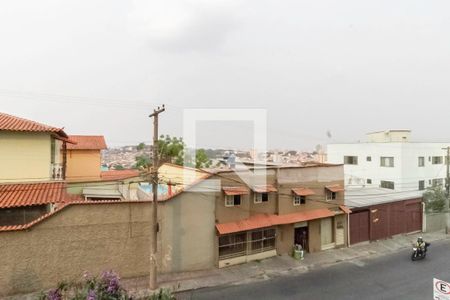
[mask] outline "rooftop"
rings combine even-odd
[[[356,188],[346,189],[345,194],[345,205],[349,207],[363,207],[380,204],[387,203],[404,200],[421,198],[424,191],[398,191],[389,189],[373,187],[367,187],[365,188]]]
[[[78,135],[70,135],[69,138],[72,141],[76,143],[77,144],[68,144],[67,147],[68,150],[100,150],[105,149],[107,148],[105,140],[103,136],[98,136]]]
[[[20,207],[27,206],[40,205],[54,203],[60,203],[65,202],[67,197],[66,190],[66,184],[63,182],[45,182],[43,183],[32,183],[4,184],[0,185],[0,208]]]
[[[31,132],[44,132],[53,133],[59,136],[66,139],[68,138],[67,134],[63,130],[63,128],[59,128],[47,125],[15,116],[0,112],[0,131],[8,131]]]

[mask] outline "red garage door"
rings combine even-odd
[[[418,203],[409,203],[405,205],[406,209],[406,228],[407,232],[421,231],[422,229],[422,205],[419,201]]]
[[[361,211],[359,212],[354,212],[350,214],[350,243],[353,244],[369,240],[369,211]]]

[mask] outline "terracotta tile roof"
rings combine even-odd
[[[7,184],[0,185],[0,208],[18,207],[27,206],[39,205],[53,203],[60,203],[66,201],[66,186],[65,182],[45,182],[47,183]]]
[[[107,148],[105,140],[103,136],[96,136],[76,135],[70,135],[68,138],[76,144],[68,144],[67,147],[68,150],[100,150],[105,149]]]
[[[317,209],[294,213],[282,215],[277,215],[277,221],[278,221],[277,225],[288,224],[302,222],[317,219],[335,216],[335,213],[328,209],[325,208],[321,209]]]
[[[33,132],[45,132],[54,133],[63,138],[68,138],[67,134],[64,132],[62,128],[58,128],[47,125],[33,121],[6,114],[0,112],[0,131],[10,131]]]
[[[340,209],[347,214],[350,214],[352,212],[347,206],[343,205],[339,206]]]
[[[255,192],[260,193],[264,193],[277,192],[277,189],[272,185],[255,185],[257,186],[253,186],[252,189]]]
[[[219,234],[225,234],[251,230],[261,228],[279,225],[296,223],[306,221],[334,216],[336,214],[329,209],[323,208],[325,209],[318,209],[282,215],[278,215],[260,214],[252,216],[246,219],[234,222],[224,223],[220,224],[216,224],[216,228]]]
[[[244,187],[222,187],[222,189],[226,195],[232,196],[235,195],[245,195],[249,194],[249,192],[248,188]]]
[[[344,187],[342,187],[342,186],[338,184],[334,184],[334,185],[325,186],[325,188],[332,192],[340,192],[344,191]]]
[[[293,188],[292,191],[295,195],[300,196],[306,196],[315,195],[315,192],[313,190],[306,188],[301,187],[297,188]]]
[[[101,174],[101,178],[103,181],[114,180],[121,180],[140,176],[140,172],[138,170],[130,169],[127,169],[123,170],[114,170],[102,171]]]

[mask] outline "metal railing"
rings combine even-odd
[[[64,178],[63,165],[60,163],[52,163],[51,166],[50,175],[52,180],[64,180]]]

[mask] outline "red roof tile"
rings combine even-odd
[[[137,170],[131,169],[128,169],[124,170],[114,170],[102,171],[101,174],[101,178],[103,181],[114,180],[120,180],[140,176],[140,172]]]
[[[277,192],[277,189],[272,185],[255,185],[257,186],[253,186],[252,190],[255,192],[260,193],[264,193]]]
[[[324,187],[327,189],[332,192],[340,192],[344,191],[344,187],[342,187],[342,186],[338,184],[333,184],[335,185],[331,185]]]
[[[306,188],[301,187],[299,188],[293,188],[292,190],[295,195],[300,196],[306,196],[315,195],[315,192],[313,190]]]
[[[104,137],[102,136],[94,136],[74,135],[70,135],[69,138],[72,141],[76,143],[74,144],[68,144],[67,147],[68,150],[100,150],[105,149],[107,148]]]
[[[336,214],[329,209],[318,209],[282,215],[277,215],[261,214],[252,216],[246,219],[234,222],[224,223],[220,224],[216,224],[216,228],[220,234],[225,234],[256,229],[278,225],[289,224],[334,216]]]
[[[54,133],[60,136],[60,137],[67,138],[67,134],[63,130],[62,128],[58,128],[50,126],[44,124],[10,115],[0,112],[0,131],[10,131],[33,132],[45,132]]]
[[[244,187],[222,187],[223,190],[225,194],[230,196],[237,195],[245,195],[249,194],[249,192],[248,188]]]
[[[47,183],[7,184],[0,185],[0,208],[29,206],[64,202],[66,199],[66,184],[63,182],[45,182]]]

